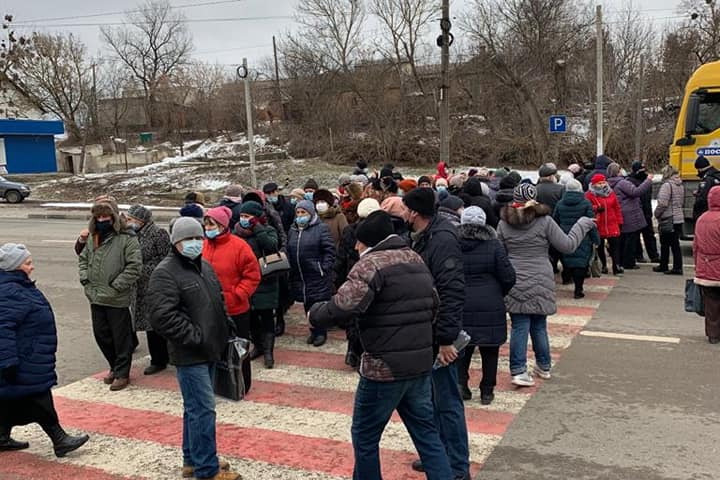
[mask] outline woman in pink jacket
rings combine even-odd
[[[709,210],[700,216],[696,223],[693,250],[696,271],[694,282],[701,287],[704,299],[705,321],[706,334],[710,343],[715,344],[720,343],[720,230],[717,226],[720,222],[720,187],[713,187],[708,194],[708,202]]]

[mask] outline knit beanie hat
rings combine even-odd
[[[499,178],[503,178],[507,176],[509,172],[508,171],[506,168],[497,168],[493,173],[495,177]]]
[[[418,185],[422,183],[427,183],[432,184],[432,180],[430,177],[426,176],[420,176],[417,181]]]
[[[340,174],[338,178],[338,185],[341,186],[345,186],[351,183],[351,178],[349,174]]]
[[[180,209],[179,213],[181,217],[203,218],[204,214],[203,208],[197,204],[192,203],[184,206]]]
[[[417,187],[417,181],[410,179],[406,179],[399,182],[399,189],[403,191],[406,194]]]
[[[467,224],[482,225],[486,225],[486,215],[485,211],[481,208],[477,206],[471,206],[464,209],[463,213],[461,217],[461,224],[463,225]]]
[[[254,201],[246,201],[241,205],[240,212],[242,214],[248,214],[252,215],[256,217],[261,217],[264,215],[264,211],[262,205]]]
[[[607,180],[605,175],[601,174],[602,173],[597,173],[591,177],[591,182],[590,180],[591,185],[594,185],[598,183],[604,182]]]
[[[0,247],[0,271],[13,271],[19,268],[31,254],[23,244],[7,243]]]
[[[549,162],[544,164],[543,164],[538,171],[539,177],[546,177],[551,176],[557,174],[557,166],[553,163]]]
[[[570,172],[564,172],[560,177],[559,183],[564,186],[565,185],[571,180],[574,179],[574,175]]]
[[[277,183],[273,182],[272,182],[265,184],[262,188],[263,193],[268,194],[275,191],[279,191],[281,189],[280,188]]]
[[[190,238],[202,238],[204,235],[203,226],[196,220],[189,217],[181,217],[174,222],[170,239],[172,244],[174,245],[183,240]]]
[[[305,192],[301,189],[293,189],[290,194],[290,197],[294,198],[299,201],[304,200],[304,194]]]
[[[440,206],[454,211],[458,210],[464,206],[463,200],[456,196],[450,195],[444,199],[440,202]]]
[[[514,202],[519,203],[525,203],[536,199],[537,193],[536,187],[530,183],[521,183],[514,188],[513,194],[513,198]]]
[[[152,212],[147,208],[140,204],[136,204],[131,206],[128,211],[127,215],[140,221],[144,223],[147,223],[152,220]]]
[[[645,167],[641,161],[637,160],[636,160],[632,162],[631,166],[631,170],[633,173],[637,173],[641,171],[641,170],[645,170]]]
[[[360,218],[366,218],[372,213],[381,209],[380,205],[376,199],[370,198],[366,198],[361,201],[358,205],[357,209],[357,213]]]
[[[225,196],[228,197],[238,198],[242,197],[243,190],[242,186],[237,184],[232,184],[234,185],[229,185],[225,190]]]
[[[513,178],[515,181],[517,186],[522,180],[522,178],[518,171],[512,171],[508,174],[508,178]]]
[[[228,228],[232,217],[232,211],[228,208],[224,206],[220,206],[208,210],[205,215],[206,218],[210,218],[216,222],[219,225],[225,228]]]
[[[318,184],[314,179],[310,178],[306,182],[303,187],[303,189],[311,189],[316,190],[320,189]]]
[[[621,168],[619,164],[615,162],[612,162],[612,163],[608,165],[606,172],[607,172],[607,177],[610,178],[620,175]]]
[[[188,192],[185,196],[185,203],[187,204],[194,203],[198,204],[205,205],[206,201],[205,195],[201,192]]]
[[[699,156],[698,156],[694,164],[695,169],[699,171],[703,171],[709,168],[711,165],[707,158],[705,156],[701,155]]]
[[[403,201],[410,211],[414,211],[425,217],[432,217],[435,213],[435,207],[436,201],[435,192],[430,188],[417,188],[403,197]]]
[[[306,211],[311,214],[313,218],[316,214],[316,210],[314,205],[312,201],[307,200],[303,200],[299,202],[298,202],[295,208],[298,209],[302,209]]]
[[[366,219],[359,223],[356,233],[356,239],[369,247],[374,247],[381,242],[394,233],[392,220],[389,214],[381,210],[371,213]]]
[[[565,189],[566,187],[566,191],[571,192],[582,192],[583,190],[582,184],[577,180],[575,179],[570,179],[566,184]]]
[[[407,219],[408,210],[403,202],[401,197],[396,196],[392,196],[385,199],[380,206],[381,209],[386,212],[393,216],[399,217],[403,219]]]

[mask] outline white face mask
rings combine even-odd
[[[329,206],[327,202],[326,202],[321,201],[316,204],[316,209],[319,214],[325,213],[329,210]]]

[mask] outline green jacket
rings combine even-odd
[[[258,259],[264,255],[270,255],[278,252],[278,245],[279,241],[277,232],[272,226],[258,224],[254,227],[251,233],[236,227],[236,231],[240,237],[244,239],[250,246]],[[260,284],[251,299],[252,310],[266,310],[278,308],[279,283],[278,276],[274,275],[267,278],[263,278]]]
[[[126,308],[130,306],[132,292],[141,273],[143,261],[138,239],[133,235],[125,232],[108,236],[96,249],[91,236],[79,257],[79,276],[87,297],[91,304],[119,308]]]

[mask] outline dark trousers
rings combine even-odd
[[[562,258],[562,254],[552,246],[550,246],[549,249],[549,256],[551,264],[553,268],[554,273],[557,273],[559,271],[558,267],[558,263],[561,259]]]
[[[649,260],[654,260],[660,257],[658,255],[657,242],[655,236],[654,227],[653,227],[651,218],[647,218],[648,225],[640,231],[642,239],[642,243],[639,237],[636,247],[636,260],[643,260],[643,244]]]
[[[614,237],[610,238],[603,238],[598,248],[598,256],[604,269],[607,269],[606,242],[613,264],[613,273],[617,273],[618,269],[620,266],[620,242],[619,237]]]
[[[133,345],[133,330],[130,312],[128,308],[116,308],[96,305],[92,304],[91,309],[93,332],[97,344],[106,359],[115,378],[129,378],[132,359]]]
[[[708,338],[720,338],[720,287],[709,287],[701,286],[704,301],[705,321],[705,333]]]
[[[153,331],[146,331],[149,354],[150,352],[151,364],[160,367],[166,367],[169,362],[169,354],[166,340],[161,336]]]
[[[260,335],[268,333],[274,333],[274,324],[275,322],[273,309],[267,309],[265,310],[253,310],[251,313],[251,333],[254,335]],[[252,342],[255,342],[254,337]]]
[[[640,240],[640,230],[635,232],[621,234],[620,240],[621,258],[621,263],[624,268],[633,269],[636,265],[636,250],[637,244]]]
[[[0,399],[0,428],[9,429],[15,426],[26,425],[33,423],[38,423],[44,428],[59,424],[57,413],[54,406],[52,395],[50,389],[45,392],[38,394],[15,398],[4,398]]]
[[[677,270],[682,271],[683,266],[681,249],[680,244],[680,238],[682,234],[682,224],[675,224],[672,232],[660,232],[660,238],[661,250],[659,266],[663,269],[669,268],[669,263],[670,251],[672,251],[673,259],[673,270]]]
[[[251,339],[251,316],[250,311],[242,314],[231,316],[235,326],[237,336],[246,339]],[[250,391],[252,381],[251,362],[249,356],[246,356],[242,364],[242,373],[246,388],[246,393]]]
[[[327,336],[327,328],[322,328],[314,327],[310,326],[310,331],[312,335],[316,337],[321,336]],[[310,309],[318,301],[310,301],[305,303],[304,304],[304,310],[307,315]]]
[[[458,359],[458,370],[459,384],[466,385],[469,380],[469,371],[471,364],[473,354],[476,348],[479,350],[482,361],[482,378],[480,384],[481,393],[492,393],[496,383],[499,354],[499,346],[492,346],[488,347],[469,345],[465,348],[462,358]]]
[[[429,375],[413,379],[388,382],[376,382],[361,377],[356,394],[351,428],[352,440],[355,455],[354,480],[382,480],[379,450],[379,445],[382,434],[394,411],[397,410],[416,447],[426,473],[426,478],[430,480],[448,480],[453,478],[447,454],[434,421],[431,397],[431,381]]]
[[[579,294],[584,292],[584,283],[586,276],[587,268],[583,267],[579,268],[576,267],[569,269],[572,280],[574,284],[574,293]]]

